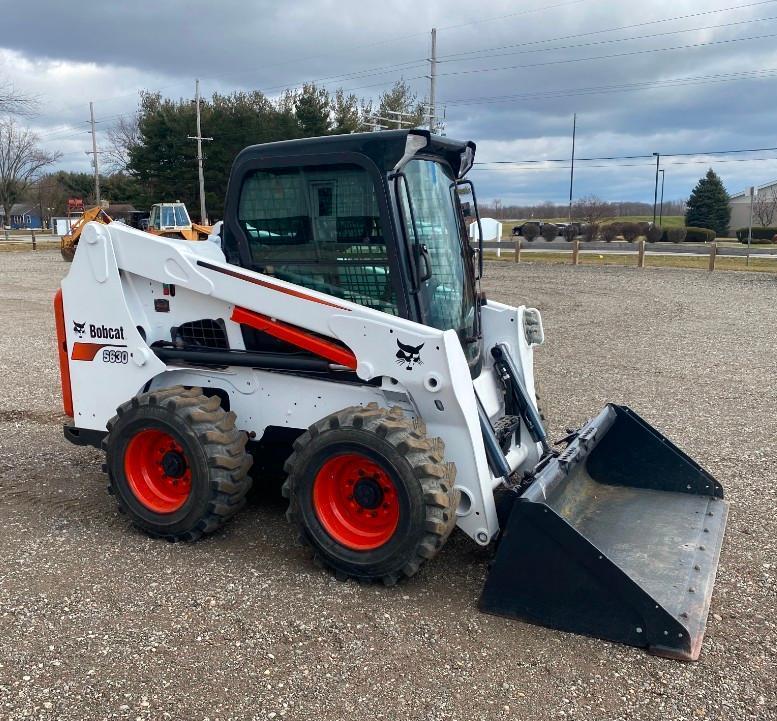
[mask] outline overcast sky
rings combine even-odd
[[[367,0],[260,0],[91,2],[67,3],[60,0],[2,0],[3,31],[0,40],[0,76],[41,99],[39,115],[29,120],[48,147],[62,151],[62,168],[89,171],[87,121],[91,99],[102,129],[136,108],[139,89],[159,90],[173,97],[193,97],[195,76],[201,79],[203,94],[258,88],[272,95],[307,80],[321,80],[329,88],[343,87],[361,95],[376,95],[403,76],[422,97],[428,90],[429,29],[438,27],[438,100],[446,106],[448,136],[477,141],[479,162],[566,159],[570,156],[572,113],[578,115],[577,158],[704,152],[735,149],[777,147],[777,0],[646,0],[640,3],[609,0],[528,0],[524,1],[396,0],[390,3]],[[711,164],[732,193],[777,178],[777,150],[747,155],[664,157],[667,199],[684,197]],[[566,202],[569,190],[568,162],[510,166],[479,165],[473,174],[482,198],[514,202]],[[608,200],[652,200],[655,168],[652,158],[576,163],[574,197],[595,193]],[[217,135],[218,128],[203,127],[204,135]]]

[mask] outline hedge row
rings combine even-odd
[[[772,242],[777,235],[777,227],[753,226],[752,229],[752,239]],[[736,234],[737,239],[741,242],[747,242],[749,229],[745,227],[737,229]]]
[[[716,234],[714,230],[704,228],[692,227],[685,227],[686,235],[685,242],[711,242],[715,240]]]

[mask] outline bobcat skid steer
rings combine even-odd
[[[63,396],[73,423],[64,429],[70,441],[104,448],[110,491],[131,521],[149,534],[171,540],[193,540],[220,527],[242,507],[252,477],[261,484],[272,459],[284,447],[288,515],[317,559],[339,577],[394,583],[413,574],[439,552],[455,525],[477,544],[497,549],[479,605],[484,611],[647,648],[654,653],[685,659],[698,658],[727,516],[722,488],[710,475],[633,411],[611,404],[566,439],[563,451],[552,450],[536,405],[532,353],[544,338],[538,310],[495,303],[479,291],[483,252],[469,245],[460,195],[476,196],[465,176],[474,162],[475,146],[419,131],[402,130],[250,146],[239,154],[232,168],[223,224],[207,241],[185,241],[155,236],[123,225],[90,223],[55,301]]]

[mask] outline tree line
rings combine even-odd
[[[569,205],[554,203],[550,201],[529,205],[511,204],[507,205],[496,199],[490,203],[481,205],[481,214],[500,219],[566,219],[569,215]],[[653,209],[652,203],[633,201],[617,201],[609,202],[601,200],[592,195],[576,200],[573,204],[572,211],[573,219],[583,220],[590,214],[587,206],[591,205],[592,198],[605,206],[602,210],[604,217],[614,218],[628,216],[637,216],[652,215]],[[663,204],[663,215],[684,215],[686,208],[686,200],[665,200]]]

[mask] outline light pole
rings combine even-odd
[[[665,172],[664,168],[659,170],[661,174],[661,190],[659,212],[659,226],[663,225],[662,224],[663,206],[664,190]]]
[[[654,195],[653,218],[653,225],[655,225],[656,221],[657,202],[658,196],[658,179],[659,173],[660,153],[653,152],[653,154],[656,158],[656,165],[655,182]]]
[[[573,187],[574,171],[575,151],[576,129],[576,112],[573,116],[572,148],[570,172],[569,208],[569,223],[572,224],[572,209]]]

